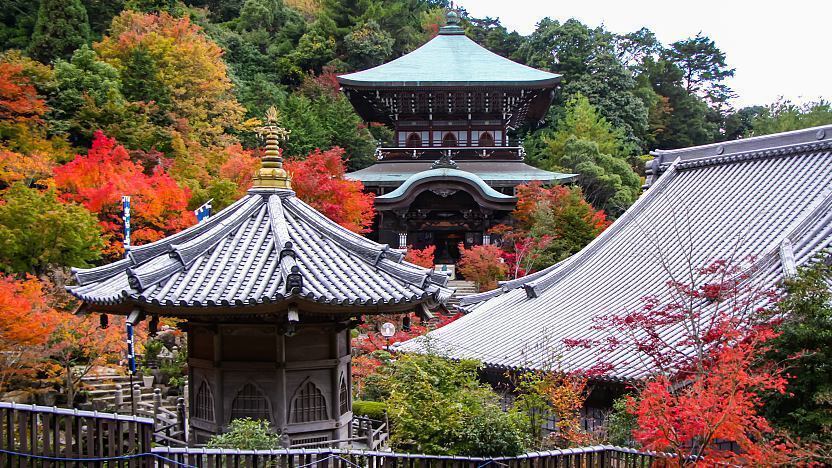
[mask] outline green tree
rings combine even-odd
[[[557,131],[543,138],[547,146],[541,162],[545,168],[578,174],[578,184],[582,189],[586,200],[595,207],[613,215],[620,213],[634,202],[640,190],[640,179],[627,162],[627,146],[621,131],[617,129],[601,116],[587,98],[579,94],[567,103],[564,117],[557,124]]]
[[[101,239],[102,232],[94,215],[79,205],[63,203],[57,197],[54,190],[41,191],[34,188],[28,188],[21,184],[14,184],[3,193],[4,204],[0,204],[0,268],[7,272],[42,274],[51,266],[71,266],[86,267],[91,262],[100,258],[103,243]]]
[[[37,18],[39,2],[31,0],[5,0],[2,9],[0,9],[0,50],[17,49],[25,49],[29,43]]]
[[[119,72],[113,66],[99,59],[95,51],[85,45],[73,53],[70,61],[57,60],[55,64],[55,77],[57,84],[57,93],[51,103],[54,111],[58,113],[60,118],[69,119],[84,105],[85,97],[89,97],[96,105],[101,106],[109,102],[124,103],[124,99],[120,90],[121,84]]]
[[[662,130],[655,135],[655,146],[664,149],[673,149],[712,143],[719,138],[720,115],[710,108],[706,102],[700,97],[687,91],[683,80],[684,72],[676,65],[670,61],[660,58],[656,60],[649,58],[644,63],[645,72],[640,79],[647,79],[657,94],[666,100],[664,104],[667,113],[663,119]]]
[[[688,94],[697,94],[706,99],[711,105],[719,107],[726,105],[728,100],[735,94],[724,82],[725,78],[733,77],[735,69],[728,67],[725,54],[718,48],[713,40],[699,33],[695,37],[675,42],[670,47],[664,51],[663,57],[678,67],[683,73],[683,80],[685,88]]]
[[[787,100],[781,99],[765,108],[760,109],[752,119],[750,123],[750,130],[746,132],[748,136],[755,136],[802,129],[816,126],[832,124],[832,103],[823,99],[801,105],[797,105]]]
[[[45,63],[57,58],[68,59],[76,49],[88,43],[90,32],[90,28],[86,10],[81,0],[41,0],[33,33],[27,51],[33,57]]]
[[[782,334],[773,341],[768,358],[777,362],[786,362],[790,364],[789,373],[792,377],[789,382],[785,394],[773,394],[768,397],[765,404],[766,417],[775,424],[801,437],[832,443],[832,293],[828,287],[832,278],[832,268],[821,259],[808,267],[801,269],[797,277],[786,282],[786,297],[777,305],[784,319],[778,330]]]
[[[394,39],[373,20],[370,20],[365,23],[355,26],[352,31],[344,37],[344,44],[346,52],[347,62],[355,68],[360,69],[368,68],[379,65],[384,62],[391,56]]]
[[[552,200],[544,199],[539,202],[532,214],[531,236],[540,239],[546,236],[551,237],[551,241],[547,243],[540,253],[532,268],[536,270],[547,267],[576,253],[598,236],[607,226],[606,220],[602,213],[598,213],[584,200],[582,192],[578,186],[558,192],[559,196]]]
[[[507,456],[519,454],[524,449],[522,432],[514,418],[500,409],[497,395],[487,386],[478,382],[477,375],[480,364],[475,361],[452,361],[436,355],[409,355],[402,356],[392,363],[384,376],[384,384],[389,392],[387,404],[392,425],[391,442],[395,449],[411,452],[447,455],[487,456]]]

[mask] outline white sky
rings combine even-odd
[[[525,35],[534,31],[537,21],[547,16],[562,21],[575,18],[590,26],[605,25],[608,30],[618,33],[633,32],[644,26],[652,30],[665,45],[694,35],[700,31],[715,41],[717,46],[726,53],[728,65],[736,68],[735,76],[727,82],[739,96],[733,104],[738,107],[770,103],[782,96],[796,102],[803,102],[823,97],[832,99],[832,60],[829,53],[832,36],[832,0],[758,0],[688,0],[683,2],[670,0],[457,0],[474,17],[498,17],[504,26]]]

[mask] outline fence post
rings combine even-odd
[[[162,402],[161,392],[161,388],[154,388],[153,393],[153,411],[154,427],[160,426],[160,419],[159,415]]]
[[[137,415],[137,406],[140,401],[141,397],[141,388],[139,384],[134,384],[132,390],[131,405],[131,409],[132,415]]]
[[[115,386],[115,396],[114,394],[115,410],[117,414],[120,411],[123,404],[123,400],[122,385],[117,383]]]
[[[187,444],[188,440],[188,436],[187,417],[186,413],[185,398],[179,397],[176,404],[176,411],[177,423],[182,433],[183,440]]]

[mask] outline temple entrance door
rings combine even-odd
[[[459,260],[460,256],[459,244],[465,241],[465,231],[436,231],[433,236],[436,249],[435,254],[435,263],[440,264],[454,264]]]

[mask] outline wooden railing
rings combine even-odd
[[[115,402],[115,411],[120,414],[128,414],[150,418],[154,423],[154,442],[172,445],[187,445],[187,417],[184,398],[178,398],[175,410],[166,409],[162,404],[161,390],[157,387],[153,391],[152,401],[148,402],[141,399],[141,387],[136,383],[131,390],[132,394],[128,401],[124,401],[121,385],[116,385]]]
[[[116,466],[147,466],[146,455],[150,451],[153,432],[153,420],[141,417],[50,407],[0,402],[0,467],[59,466],[109,467]],[[71,463],[56,460],[76,460]],[[118,458],[120,462],[109,461]]]
[[[351,422],[350,433],[350,437],[343,439],[314,442],[299,444],[292,444],[289,448],[293,449],[304,448],[314,448],[337,447],[346,445],[364,447],[369,450],[376,450],[382,448],[389,437],[389,425],[385,415],[385,421],[377,420],[359,416],[354,416]]]
[[[183,466],[196,467],[226,467],[245,468],[264,467],[287,468],[510,468],[546,468],[550,467],[587,468],[645,468],[661,464],[662,458],[656,454],[640,452],[632,449],[608,446],[594,446],[590,447],[527,453],[516,457],[498,457],[494,458],[438,456],[389,452],[324,449],[236,450],[222,449],[206,449],[157,447],[152,450],[157,457],[157,467],[174,468]]]
[[[307,449],[240,450],[161,446],[151,447],[155,423],[151,418],[0,402],[0,467],[104,467],[169,468],[222,467],[249,468],[262,467],[285,468],[546,468],[554,467],[595,468],[607,467],[622,468],[644,468],[661,464],[668,455],[641,452],[631,449],[608,446],[601,446],[527,453],[516,457],[457,457],[327,448]]]

